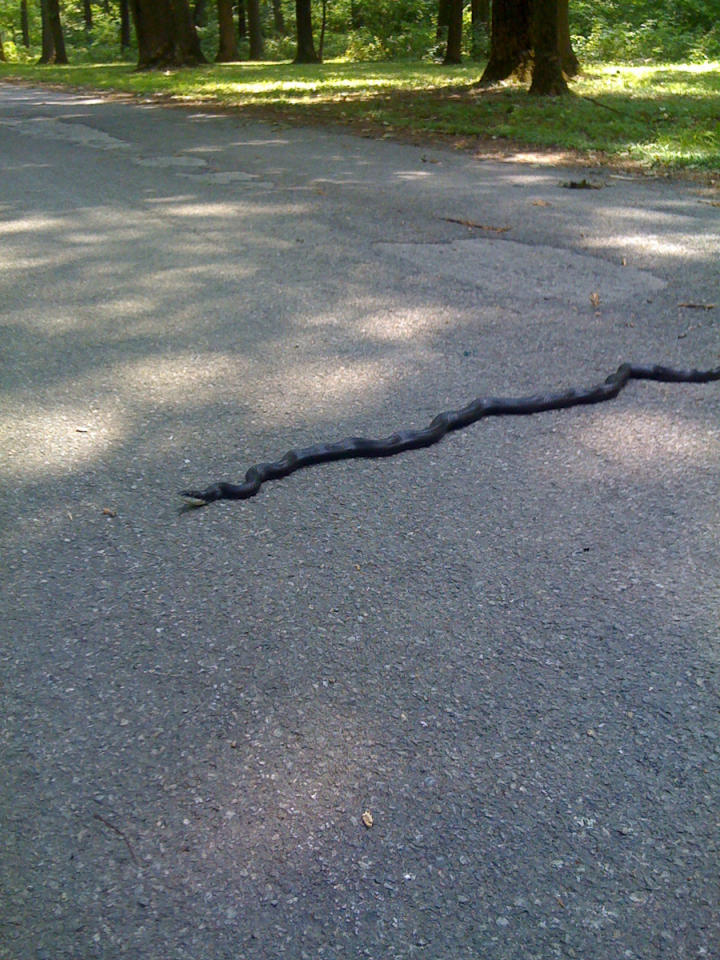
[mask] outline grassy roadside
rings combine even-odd
[[[355,63],[329,61],[321,65],[303,66],[273,62],[207,66],[190,70],[137,73],[130,64],[73,65],[65,67],[0,63],[0,78],[37,83],[58,84],[143,97],[162,97],[178,102],[201,102],[242,109],[244,115],[306,123],[345,124],[361,132],[425,140],[451,138],[459,147],[500,153],[523,148],[571,152],[580,159],[624,165],[637,165],[660,172],[700,171],[710,178],[720,174],[720,63],[629,66],[593,65],[571,84],[571,97],[552,99],[531,98],[520,83],[510,83],[483,90],[476,87],[482,69],[476,64],[447,68],[427,62]]]

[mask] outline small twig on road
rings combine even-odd
[[[127,835],[119,828],[99,814],[97,813],[93,813],[93,817],[102,823],[121,837],[123,840],[134,863],[139,866],[139,863]]]

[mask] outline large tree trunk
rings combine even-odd
[[[188,0],[130,0],[130,7],[134,22],[138,45],[138,69],[150,69],[165,66],[190,66],[205,62],[192,19]]]
[[[238,43],[234,25],[232,0],[217,0],[219,38],[216,62],[233,62],[239,59]]]
[[[533,24],[534,46],[534,58],[530,93],[540,95],[559,95],[568,93],[568,87],[563,73],[558,50],[558,0],[534,0],[534,20]]]
[[[460,64],[462,61],[462,34],[463,0],[450,0],[446,52],[444,60],[444,64],[448,65],[453,64]]]
[[[492,7],[492,19],[490,56],[480,82],[484,84],[498,82],[506,79],[529,61],[531,48],[531,0],[494,0]]]
[[[294,62],[299,64],[306,63],[319,63],[320,59],[315,51],[312,30],[311,4],[310,0],[296,0],[297,53]]]
[[[261,27],[259,0],[246,0],[247,7],[248,25],[250,45],[249,54],[249,59],[257,61],[262,60],[264,55],[264,45]]]

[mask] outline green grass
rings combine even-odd
[[[159,72],[136,72],[131,64],[51,66],[0,63],[0,77],[132,94],[141,97],[166,97],[178,102],[206,102],[242,109],[244,115],[304,123],[343,124],[367,132],[421,139],[452,138],[459,146],[518,147],[572,151],[595,161],[675,171],[696,170],[711,174],[720,173],[720,63],[630,66],[594,64],[572,83],[570,97],[547,99],[528,96],[525,85],[514,82],[482,90],[476,87],[482,68],[474,63],[451,68],[422,62],[356,63],[332,61],[319,65],[299,67],[288,63],[244,63]]]

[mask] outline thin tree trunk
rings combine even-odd
[[[275,31],[278,35],[283,36],[287,34],[281,0],[272,0],[273,18],[273,22]]]
[[[84,26],[87,33],[91,32],[93,25],[93,21],[91,0],[83,0],[83,6]]]
[[[216,62],[233,62],[239,60],[238,43],[234,25],[232,0],[217,0],[218,21],[219,35]]]
[[[296,14],[297,48],[296,56],[294,62],[298,64],[307,63],[319,63],[320,59],[315,51],[312,30],[311,0],[296,0]]]
[[[195,0],[193,11],[193,22],[196,27],[203,27],[207,26],[208,19],[207,10],[207,0]]]
[[[259,3],[259,0],[246,0],[247,7],[249,38],[250,42],[249,59],[256,61],[262,60],[264,55],[264,43],[262,34]]]
[[[545,96],[552,96],[568,93],[567,83],[563,75],[558,48],[558,0],[535,0],[534,21],[534,58],[530,93]]]
[[[247,22],[245,0],[238,0],[237,5],[238,37],[243,40],[247,37]]]
[[[459,64],[462,62],[462,34],[463,0],[450,0],[448,30],[446,50],[444,61],[444,65]]]
[[[318,50],[319,59],[322,60],[323,56],[324,44],[327,21],[327,6],[328,0],[322,0],[322,10],[321,27]]]
[[[130,16],[128,0],[120,0],[119,6],[120,16],[120,42],[121,48],[124,52],[130,47],[131,43],[130,20]]]
[[[450,21],[450,9],[452,0],[438,0],[437,24],[436,29],[436,38],[439,42],[446,37]]]
[[[472,50],[471,55],[473,59],[480,59],[485,45],[484,41],[489,32],[490,6],[490,0],[471,0],[471,8]]]
[[[26,48],[30,46],[29,21],[27,0],[21,0],[20,4],[21,30],[23,44]]]
[[[0,61],[4,62],[6,58],[5,57],[3,46],[2,36],[0,33]]]

